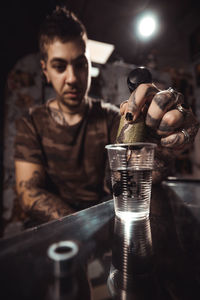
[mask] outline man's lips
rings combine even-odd
[[[72,91],[74,90],[70,91],[65,91],[64,94],[65,95],[68,97],[72,98],[76,98],[79,94],[80,92],[76,90],[77,91]]]
[[[64,93],[76,93],[76,94],[80,92],[80,90],[76,89],[67,89],[69,90],[65,90]]]

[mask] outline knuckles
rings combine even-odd
[[[162,121],[168,125],[169,127],[173,127],[175,124],[180,123],[180,120],[178,119],[176,114],[172,112],[168,111],[170,112],[168,112],[165,114],[164,115]]]

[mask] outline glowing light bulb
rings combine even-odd
[[[141,37],[146,38],[150,37],[151,36],[156,32],[157,28],[157,22],[155,16],[151,15],[144,15],[140,20],[138,24],[138,31]]]

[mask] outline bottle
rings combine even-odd
[[[117,143],[128,143],[141,142],[145,140],[145,124],[143,115],[141,114],[136,121],[132,124],[127,123],[127,122],[124,115],[121,117],[117,135],[116,142]],[[145,83],[152,83],[152,76],[149,70],[145,67],[138,67],[130,72],[127,79],[127,83],[129,90],[131,93],[136,90],[136,89],[140,84]]]

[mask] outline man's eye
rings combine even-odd
[[[55,65],[52,67],[60,73],[64,72],[66,67],[62,65]]]

